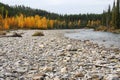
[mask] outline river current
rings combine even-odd
[[[74,31],[70,33],[70,32],[65,34],[65,36],[73,39],[76,39],[84,41],[85,40],[89,40],[93,42],[94,43],[98,43],[100,45],[104,45],[106,47],[111,47],[120,48],[120,34],[116,34],[108,32],[96,31],[95,31],[92,29],[80,29],[76,31],[72,30]]]

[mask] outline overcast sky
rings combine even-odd
[[[104,9],[107,9],[109,4],[112,5],[114,0],[0,0],[0,2],[10,5],[22,5],[27,6],[33,8],[41,9],[46,10],[50,12],[53,12],[61,14],[72,14],[87,13],[102,13]]]

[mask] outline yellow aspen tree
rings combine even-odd
[[[2,25],[3,19],[1,14],[0,16],[0,31],[2,28],[3,23]]]
[[[24,18],[23,14],[19,14],[21,15],[18,17],[18,27],[23,28],[24,24]]]
[[[7,19],[8,15],[8,11],[6,9],[6,14],[5,16]]]
[[[89,20],[87,24],[87,26],[91,26],[91,21]]]
[[[42,28],[42,24],[40,19],[36,21],[37,28]]]
[[[47,29],[47,21],[46,17],[43,17],[41,21],[42,21],[42,29]]]
[[[36,24],[35,19],[32,15],[30,18],[31,26],[31,28],[36,28]]]
[[[68,25],[71,29],[72,26],[72,24],[71,20],[68,24]]]
[[[9,29],[9,26],[7,22],[7,19],[4,19],[4,29],[7,30]]]
[[[54,20],[49,20],[50,28],[53,28],[54,22]]]

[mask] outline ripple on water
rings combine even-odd
[[[80,29],[79,32],[73,33],[66,33],[65,36],[70,38],[84,40],[90,40],[101,45],[102,44],[107,47],[115,47],[120,48],[120,34],[116,34],[108,32],[94,31],[91,29]]]

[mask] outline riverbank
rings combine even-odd
[[[0,40],[0,80],[10,80],[10,79],[14,80],[18,79],[27,80],[45,80],[43,79],[50,80],[77,80],[79,79],[86,80],[90,79],[95,80],[100,80],[98,79],[105,80],[109,80],[115,78],[119,80],[120,78],[120,59],[119,54],[120,56],[120,50],[116,48],[106,48],[103,46],[99,46],[98,44],[94,44],[88,40],[84,41],[71,39],[64,37],[65,32],[75,32],[78,30],[41,30],[44,34],[44,36],[38,37],[34,37],[32,36],[34,32],[38,31],[40,30],[17,30],[19,31],[14,31],[12,32],[22,33],[22,37],[1,37]]]
[[[112,27],[110,28],[109,28],[105,26],[101,26],[97,28],[95,28],[95,31],[100,31],[109,32],[117,34],[120,34],[120,29],[116,29]]]

